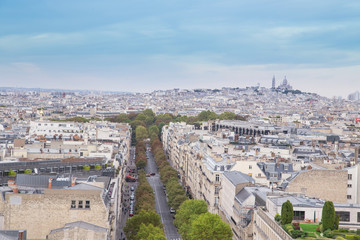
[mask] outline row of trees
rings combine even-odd
[[[141,210],[155,210],[155,198],[152,187],[150,185],[146,179],[146,176],[144,170],[140,170],[139,172],[138,179],[138,184],[135,195],[136,199],[135,210],[135,212],[139,212]]]
[[[162,182],[165,186],[167,191],[168,197],[168,202],[169,206],[177,210],[183,202],[188,199],[183,188],[180,184],[178,180],[178,175],[177,171],[172,168],[167,160],[165,155],[163,151],[162,144],[157,136],[152,139],[151,149],[154,155],[155,160],[160,171],[160,178]]]
[[[181,204],[176,214],[174,223],[178,229],[179,232],[184,240],[196,240],[200,239],[217,240],[232,240],[232,231],[229,225],[223,222],[219,215],[215,214],[209,213],[207,209],[207,203],[202,200],[187,200]]]
[[[146,166],[147,159],[146,154],[146,146],[144,142],[145,141],[138,141],[136,144],[135,162],[136,165],[138,169],[144,169]]]

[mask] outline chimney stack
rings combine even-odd
[[[52,182],[53,178],[49,178],[48,189],[51,189],[52,187]]]
[[[23,230],[19,230],[18,235],[18,240],[24,240],[24,231]]]
[[[75,186],[76,182],[76,178],[74,177],[72,177],[72,184],[70,185]]]
[[[356,147],[355,150],[354,160],[355,164],[358,162],[359,152],[359,147]]]

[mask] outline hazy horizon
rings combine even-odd
[[[360,29],[360,2],[335,0],[323,1],[297,1],[285,2],[264,0],[258,1],[155,1],[150,2],[141,0],[128,2],[111,1],[103,2],[89,0],[50,2],[43,0],[0,1],[0,86],[9,87],[75,89],[132,92],[150,92],[154,90],[179,88],[183,89],[257,86],[270,87],[273,74],[278,86],[286,75],[289,82],[294,88],[307,92],[313,92],[327,97],[338,96],[344,97],[360,89],[360,32],[356,29]]]

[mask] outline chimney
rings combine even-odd
[[[51,189],[52,187],[52,182],[53,178],[49,178],[48,189]]]
[[[76,178],[74,177],[72,177],[72,184],[70,185],[75,186],[76,182]]]
[[[18,235],[18,240],[24,240],[24,231],[23,230],[19,230]]]

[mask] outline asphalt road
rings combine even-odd
[[[168,240],[181,240],[181,237],[173,223],[173,216],[170,212],[170,209],[167,203],[167,199],[164,191],[162,181],[161,183],[159,172],[153,156],[151,152],[147,150],[146,154],[148,158],[146,169],[146,173],[155,173],[155,176],[147,177],[148,182],[154,190],[155,194],[155,200],[156,210],[161,217],[161,220],[164,226],[165,235]]]

